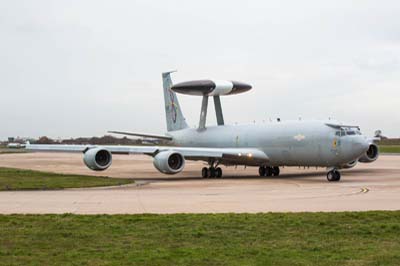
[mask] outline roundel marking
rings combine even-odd
[[[334,149],[337,147],[337,141],[336,137],[333,141],[332,146]]]

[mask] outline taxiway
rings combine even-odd
[[[224,179],[203,179],[199,177],[203,162],[188,162],[184,171],[178,175],[168,176],[161,174],[153,167],[151,158],[144,156],[114,156],[113,164],[109,170],[102,172],[94,172],[84,167],[81,154],[28,153],[24,154],[0,154],[0,166],[68,173],[134,178],[137,182],[132,185],[117,187],[80,189],[69,189],[54,191],[0,191],[0,213],[6,214],[15,213],[68,213],[91,214],[161,213],[220,213],[233,212],[240,213],[273,212],[340,211],[393,210],[400,210],[400,156],[392,155],[383,155],[373,164],[358,164],[355,168],[342,171],[342,180],[338,182],[327,182],[325,169],[282,168],[280,177],[259,177],[257,168],[224,168]]]

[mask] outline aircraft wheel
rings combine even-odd
[[[275,176],[279,176],[280,172],[280,168],[278,167],[273,167],[273,175]]]
[[[341,175],[339,171],[335,171],[335,181],[340,181],[341,177]]]
[[[202,170],[202,172],[201,173],[203,178],[207,178],[209,173],[208,172],[208,168],[207,167],[203,167]]]
[[[341,175],[339,171],[335,170],[332,170],[328,172],[327,175],[327,180],[331,182],[334,181],[339,181],[341,177]]]
[[[211,178],[215,178],[216,176],[216,169],[214,167],[210,167],[209,170],[209,177]]]
[[[217,167],[215,171],[216,172],[216,176],[217,178],[221,178],[222,176],[222,169],[219,167]]]
[[[334,171],[329,171],[327,174],[327,180],[330,182],[334,181],[335,179]]]
[[[273,168],[269,167],[266,167],[265,170],[265,176],[272,176],[273,174]]]
[[[266,168],[264,166],[260,166],[259,169],[259,175],[261,176],[265,176],[266,170],[265,171]]]

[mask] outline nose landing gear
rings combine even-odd
[[[334,181],[339,181],[341,177],[341,175],[339,171],[335,169],[332,170],[327,173],[327,180],[331,182]]]

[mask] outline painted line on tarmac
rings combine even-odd
[[[369,189],[367,188],[361,188],[360,193],[364,193],[365,194],[369,192]]]

